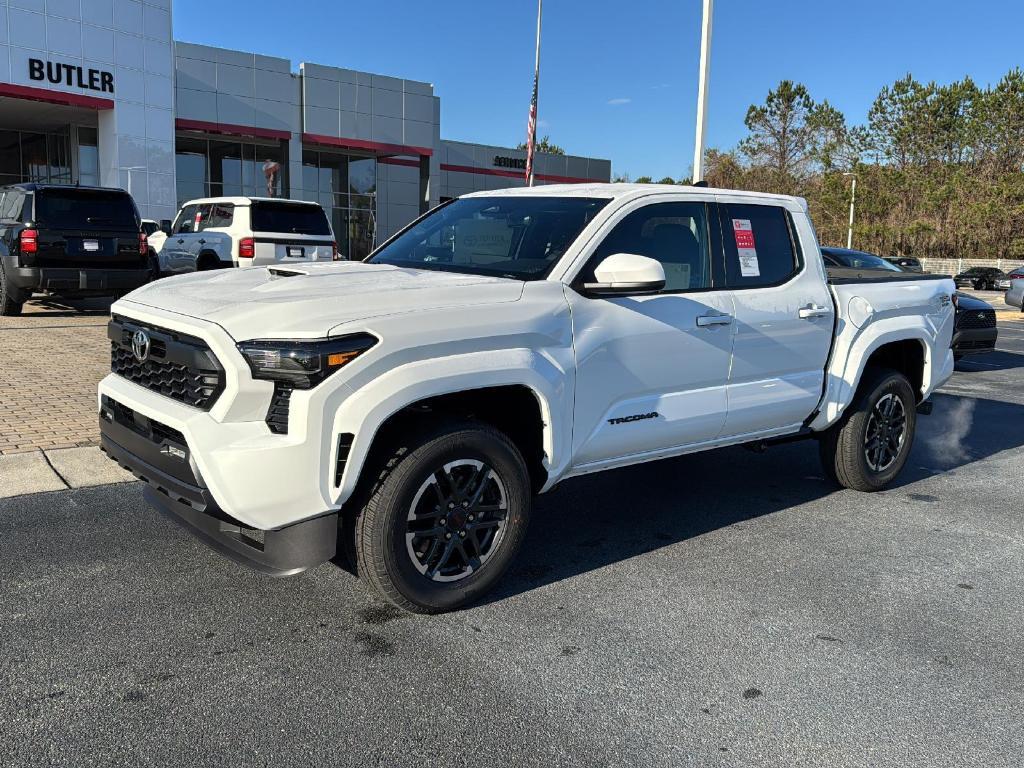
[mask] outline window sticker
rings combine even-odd
[[[759,265],[755,242],[750,219],[733,219],[734,234],[738,253],[741,277],[760,277]]]
[[[514,231],[503,219],[462,220],[458,225],[453,259],[455,263],[486,264],[507,260],[512,246]]]

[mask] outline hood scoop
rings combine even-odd
[[[267,270],[272,280],[288,277],[301,276],[308,276],[309,272],[300,269],[276,267],[268,267]]]

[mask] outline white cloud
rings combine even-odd
[[[607,101],[607,105],[616,106],[623,105],[631,103],[632,99],[627,97],[623,98],[613,98]]]

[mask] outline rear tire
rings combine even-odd
[[[11,286],[6,276],[4,268],[0,264],[0,316],[16,316],[22,313],[24,299],[20,291]]]
[[[422,433],[418,439],[405,439],[394,445],[384,470],[354,523],[354,545],[358,575],[384,598],[402,609],[417,613],[437,613],[455,610],[477,599],[490,590],[509,566],[520,546],[528,524],[531,502],[531,487],[527,467],[517,447],[502,433],[482,423],[465,422],[439,426]]]
[[[902,373],[889,369],[868,369],[864,374],[854,402],[841,420],[822,435],[819,444],[820,456],[826,475],[843,487],[865,492],[880,491],[896,478],[905,464],[911,450],[916,426],[916,397],[908,379]]]
[[[149,256],[149,271],[150,273],[148,282],[154,282],[160,279],[162,276],[159,263],[159,259],[155,252],[151,250]]]

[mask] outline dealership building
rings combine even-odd
[[[130,190],[144,218],[171,219],[182,201],[196,197],[224,195],[280,196],[319,201],[328,212],[343,251],[355,259],[434,204],[466,192],[523,185],[525,153],[516,149],[441,140],[440,99],[430,83],[274,57],[173,41],[171,0],[0,0],[0,184],[28,181],[116,186]],[[537,155],[537,183],[609,181],[610,161],[572,156]]]

